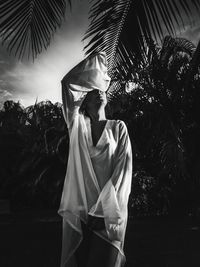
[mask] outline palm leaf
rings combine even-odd
[[[167,174],[169,175],[171,174],[173,178],[182,177],[186,178],[188,175],[187,169],[186,168],[186,164],[185,151],[182,139],[180,135],[174,125],[171,125],[171,130],[169,127],[169,131],[165,136],[164,140],[161,140],[160,160],[163,167],[163,171]]]
[[[191,82],[194,77],[194,75],[198,73],[198,69],[200,64],[200,41],[199,41],[196,49],[194,55],[193,53],[193,57],[190,63],[190,67],[187,77],[185,85],[185,90],[188,91],[191,86]]]
[[[88,39],[90,40],[86,46],[86,54],[97,52],[103,49],[107,54],[110,74],[112,77],[112,70],[118,66],[122,66],[127,70],[130,66],[130,62],[129,55],[141,61],[145,61],[146,55],[146,45],[149,39],[163,40],[164,29],[166,29],[169,34],[175,34],[177,25],[178,27],[184,25],[183,16],[191,17],[192,11],[194,8],[200,10],[200,0],[194,0],[189,2],[186,0],[173,1],[175,0],[137,0],[133,1],[129,0],[103,0],[99,1],[91,0],[93,4],[90,11],[90,15],[91,23],[85,35],[84,39]],[[115,89],[117,83],[115,81]]]
[[[98,52],[102,50],[106,50],[108,58],[109,65],[112,65],[112,60],[114,59],[115,51],[115,47],[119,40],[118,41],[121,31],[122,27],[128,12],[131,1],[125,1],[121,0],[113,1],[115,0],[106,1],[106,0],[96,2],[92,5],[90,13],[91,23],[85,35],[84,40],[87,38],[92,37],[90,41],[85,48],[88,54],[92,52]],[[95,1],[90,1],[93,2]]]
[[[162,50],[161,48],[160,55],[160,59],[163,64],[168,64],[169,57],[178,52],[183,52],[189,55],[190,56],[192,56],[196,49],[196,46],[190,41],[184,38],[174,38],[170,36],[166,36],[163,41]]]
[[[2,40],[2,44],[6,44],[8,52],[14,52],[15,56],[22,58],[26,55],[30,56],[31,54],[33,59],[40,53],[49,46],[52,37],[57,28],[61,26],[61,23],[65,16],[66,0],[0,0],[0,37]],[[71,0],[68,0],[69,4],[71,4]]]

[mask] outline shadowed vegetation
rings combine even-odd
[[[91,23],[84,37],[88,41],[84,51],[88,54],[104,50],[107,54],[110,75],[112,79],[111,85],[108,95],[110,102],[107,115],[111,118],[124,120],[128,127],[132,143],[134,156],[133,188],[130,201],[131,214],[140,215],[159,215],[180,213],[189,214],[198,214],[199,206],[199,155],[200,145],[198,136],[200,131],[199,106],[199,82],[200,42],[196,47],[188,40],[174,37],[177,27],[182,27],[186,18],[191,20],[194,13],[200,11],[200,0],[191,1],[183,0],[176,1],[152,0],[105,0],[97,1],[91,0],[90,5],[90,19]],[[39,103],[25,109],[18,103],[7,101],[0,113],[0,147],[1,151],[0,184],[0,196],[10,198],[14,209],[25,205],[29,207],[57,207],[59,201],[66,168],[68,148],[69,143],[66,126],[63,119],[60,105],[48,101]],[[26,0],[20,1],[6,0],[0,2],[0,38],[9,51],[22,58],[27,55],[34,58],[49,46],[53,34],[62,23],[68,3],[73,5],[73,1],[53,0],[42,1],[36,0]],[[170,34],[163,39],[164,29]]]
[[[121,119],[126,122],[132,143],[134,160],[133,167],[133,185],[129,205],[131,216],[170,215],[198,215],[200,202],[199,194],[200,186],[198,177],[199,169],[199,155],[200,145],[198,136],[200,131],[199,108],[199,93],[200,77],[198,68],[190,83],[190,88],[185,87],[194,57],[196,57],[196,47],[188,40],[166,36],[160,46],[153,41],[149,40],[145,63],[133,60],[132,68],[126,73],[118,65],[113,71],[113,82],[120,81],[120,86],[117,92],[111,95],[107,111],[108,117],[112,119]],[[67,164],[68,144],[69,143],[67,129],[63,117],[60,103],[53,104],[49,101],[37,103],[27,108],[23,108],[20,104],[12,101],[6,101],[0,113],[1,157],[1,197],[10,198],[14,208],[26,207],[43,208],[58,207]]]

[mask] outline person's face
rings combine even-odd
[[[107,100],[106,93],[99,90],[94,90],[92,91],[87,94],[86,105],[87,109],[94,108],[99,108],[101,106],[106,106],[107,102]]]

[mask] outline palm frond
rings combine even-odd
[[[107,53],[109,70],[112,76],[112,69],[113,69],[120,65],[127,70],[130,66],[130,62],[129,55],[142,61],[145,61],[146,53],[146,46],[149,39],[162,40],[165,31],[167,30],[168,34],[175,34],[177,25],[178,26],[184,25],[183,16],[191,17],[192,12],[194,8],[200,10],[200,0],[192,0],[189,4],[187,0],[181,0],[177,1],[171,0],[167,1],[163,0],[137,0],[133,1],[129,0],[103,0],[99,1],[91,0],[93,4],[90,11],[90,15],[91,23],[85,35],[84,39],[88,39],[89,41],[85,48],[87,54],[103,50]]]
[[[121,44],[121,49],[117,55],[118,60],[114,61],[112,69],[109,72],[110,76],[112,77],[112,81],[108,92],[108,99],[111,100],[117,93],[117,95],[122,94],[125,92],[125,88],[128,83],[129,82],[133,81],[137,78],[135,76],[136,74],[135,69],[137,65],[136,59],[134,55],[129,49],[129,51]],[[126,64],[123,63],[126,62]]]
[[[185,156],[183,144],[181,139],[174,136],[169,136],[166,140],[162,140],[161,144],[160,157],[161,163],[163,166],[163,170],[166,174],[174,176],[173,179],[177,178],[178,177],[187,177],[188,175],[186,168],[185,160]]]
[[[160,60],[164,65],[167,64],[170,57],[178,52],[183,52],[189,55],[190,56],[192,56],[196,49],[196,46],[190,41],[184,38],[174,38],[171,36],[166,36],[163,41],[162,50],[161,48],[160,55]]]
[[[98,52],[103,50],[107,51],[108,61],[111,68],[115,55],[116,46],[118,43],[119,39],[122,28],[131,4],[131,0],[126,1],[122,0],[116,0],[118,1],[112,0],[108,1],[106,0],[96,1],[98,2],[92,0],[94,3],[91,8],[90,13],[91,24],[85,34],[84,40],[91,37],[91,39],[85,48],[88,51],[85,53],[89,54],[92,52]]]
[[[2,45],[6,44],[8,52],[14,52],[15,56],[22,58],[26,55],[29,57],[31,54],[33,59],[40,53],[49,46],[52,37],[57,28],[61,26],[61,23],[65,16],[66,4],[66,0],[0,0],[0,37],[2,40]],[[68,1],[71,6],[71,0]]]
[[[185,90],[187,91],[189,90],[191,81],[194,77],[194,75],[198,73],[198,69],[200,64],[200,41],[199,41],[196,49],[193,55],[193,57],[190,63],[190,67],[187,77],[185,85]]]

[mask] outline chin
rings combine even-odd
[[[103,100],[103,105],[106,106],[107,104],[107,100],[105,100],[104,102]]]

